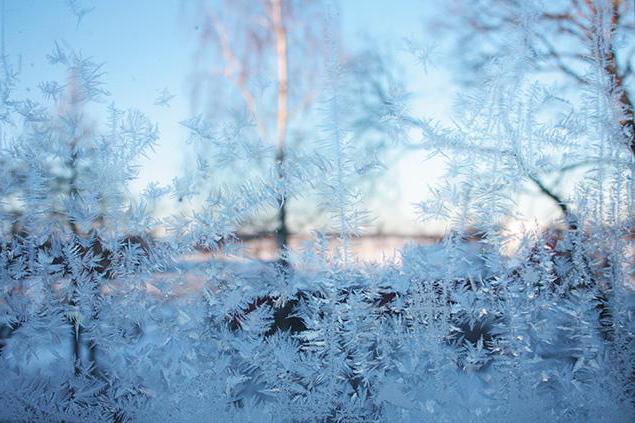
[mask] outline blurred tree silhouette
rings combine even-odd
[[[194,95],[198,99],[203,83],[211,82],[214,94],[223,93],[217,105],[211,97],[212,108],[217,116],[229,108],[230,119],[236,122],[242,120],[255,127],[257,139],[266,146],[275,145],[274,157],[276,170],[281,186],[277,201],[276,244],[281,253],[280,260],[283,265],[287,264],[283,254],[288,243],[289,231],[287,219],[287,196],[285,192],[285,163],[288,149],[297,145],[303,137],[298,128],[317,96],[322,51],[321,28],[323,21],[319,2],[313,1],[294,2],[282,0],[264,0],[259,2],[239,1],[202,2],[200,6],[203,17],[200,58],[210,54],[215,64],[220,63],[219,67],[197,79]],[[217,83],[219,75],[230,83],[230,87]],[[252,156],[248,159],[262,162],[263,157]],[[227,96],[234,98],[236,102],[227,101]]]
[[[215,135],[208,136],[215,148],[205,144],[199,160],[207,168],[208,153],[217,154],[214,169],[220,170],[231,161],[231,174],[242,178],[267,171],[273,158],[279,183],[275,228],[276,242],[282,265],[287,266],[284,252],[289,242],[288,191],[288,170],[291,162],[299,160],[302,152],[319,150],[322,126],[320,118],[325,80],[326,52],[326,26],[338,27],[335,16],[327,16],[327,6],[321,1],[262,0],[257,2],[236,1],[200,2],[197,17],[201,20],[197,70],[192,96],[195,103],[203,103],[205,118],[213,121]],[[350,106],[342,118],[351,129],[359,155],[358,177],[367,177],[368,173],[382,168],[377,156],[390,147],[388,140],[394,140],[402,136],[400,119],[408,100],[394,68],[375,45],[355,52],[339,49],[339,71],[346,80],[341,94]],[[207,178],[203,183],[209,186],[227,177],[227,172],[215,179]],[[185,126],[200,128],[202,122],[198,117],[193,121],[188,121]],[[244,148],[237,147],[235,135],[240,132]]]
[[[621,0],[557,0],[548,2],[515,0],[455,0],[448,4],[449,13],[445,15],[443,23],[456,35],[456,51],[462,66],[460,76],[465,84],[473,84],[487,65],[502,55],[513,54],[508,43],[511,34],[520,34],[533,58],[529,71],[555,76],[566,84],[585,91],[596,84],[591,73],[586,72],[588,63],[595,61],[600,62],[611,81],[606,86],[608,97],[616,99],[621,109],[616,114],[631,153],[635,156],[635,126],[632,95],[633,70],[635,59],[635,8],[633,2]],[[566,202],[544,179],[546,175],[533,174],[530,179],[541,192],[556,203],[566,216],[569,212]],[[558,169],[560,181],[564,174],[589,164],[584,160]]]

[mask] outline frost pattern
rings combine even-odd
[[[323,129],[317,151],[288,153],[282,182],[275,161],[262,173],[246,175],[241,185],[223,185],[201,194],[196,181],[235,161],[273,156],[273,150],[253,141],[250,116],[222,123],[200,114],[182,122],[193,142],[215,145],[214,162],[199,156],[196,168],[167,186],[149,185],[140,199],[130,195],[129,184],[136,178],[138,158],[152,153],[159,128],[141,111],[119,109],[105,88],[103,65],[56,43],[48,61],[65,69],[67,80],[39,83],[41,100],[13,98],[19,77],[4,60],[0,85],[2,136],[0,163],[0,418],[7,421],[611,421],[632,421],[635,369],[633,326],[633,202],[635,161],[621,120],[627,111],[620,106],[618,89],[607,73],[604,48],[612,23],[598,14],[596,35],[588,45],[588,85],[579,108],[567,103],[528,76],[533,53],[521,39],[509,41],[514,55],[492,63],[478,91],[460,98],[462,110],[450,129],[410,114],[402,87],[391,84],[369,118],[396,139],[447,158],[446,182],[433,190],[433,200],[417,205],[422,218],[444,219],[449,226],[440,245],[405,247],[400,263],[360,264],[347,246],[351,236],[359,235],[367,219],[357,176],[382,163],[357,153],[355,122],[345,116],[351,101],[343,89],[358,77],[355,66],[345,66],[332,39],[321,96]],[[290,199],[310,191],[318,197],[329,218],[329,225],[302,251],[292,255],[288,270],[242,255],[238,230],[253,217],[280,207],[279,198]],[[592,163],[563,210],[562,226],[555,228],[528,227],[519,235],[505,230],[519,192],[543,170],[565,166],[572,159]],[[153,218],[152,208],[166,196],[200,206],[163,220]],[[555,103],[564,110],[555,121],[542,119],[540,110]],[[154,105],[168,108],[173,97],[166,88],[159,92]],[[213,257],[202,264],[187,260],[186,256],[203,249]],[[69,1],[78,23],[91,10]],[[337,255],[327,253],[332,242],[340,247]]]

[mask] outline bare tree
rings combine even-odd
[[[276,163],[278,176],[281,180],[284,180],[284,173],[285,143],[287,135],[288,113],[288,65],[287,42],[287,33],[283,21],[281,0],[271,0],[270,16],[275,34],[278,84],[277,133]],[[279,210],[278,215],[278,225],[276,237],[278,250],[283,251],[286,247],[288,243],[288,228],[286,218],[286,197],[280,196],[278,203]]]
[[[291,132],[292,126],[303,119],[307,111],[317,98],[322,50],[321,9],[318,1],[261,0],[256,2],[246,1],[223,1],[211,4],[203,3],[204,17],[200,58],[211,52],[216,64],[221,63],[220,69],[212,65],[212,72],[207,72],[198,81],[218,80],[218,76],[229,82],[238,96],[239,101],[255,124],[258,136],[264,144],[275,145],[275,168],[282,188],[277,200],[278,206],[275,231],[277,247],[280,253],[280,264],[288,265],[284,253],[289,241],[288,200],[285,190],[285,161],[288,157],[287,150],[301,142],[300,136]],[[275,86],[275,90],[263,89],[263,85]],[[200,83],[195,89],[200,92]]]
[[[606,73],[611,80],[609,95],[617,99],[622,109],[619,122],[631,153],[635,156],[635,124],[632,97],[633,68],[635,59],[635,7],[631,0],[557,0],[545,2],[537,2],[521,0],[454,0],[450,5],[450,12],[444,22],[457,36],[457,51],[463,68],[468,68],[467,72],[461,72],[465,83],[470,83],[493,58],[507,53],[509,34],[522,31],[524,41],[533,55],[535,71],[559,76],[567,85],[578,88],[584,88],[592,84],[592,76],[585,72],[587,61],[592,60],[602,64]],[[558,194],[538,175],[531,175],[530,179],[543,194],[557,203],[563,214],[568,215],[568,207]],[[560,171],[565,172],[586,165],[583,162]]]

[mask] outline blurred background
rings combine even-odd
[[[2,0],[2,55],[20,75],[19,88],[25,97],[41,95],[33,92],[43,81],[64,78],[50,63],[56,49],[70,49],[103,64],[105,87],[109,93],[100,107],[86,111],[98,123],[112,99],[119,106],[140,109],[159,125],[160,137],[154,152],[141,162],[130,196],[138,196],[152,188],[175,186],[204,193],[256,178],[268,168],[270,156],[292,158],[322,147],[321,93],[329,43],[335,43],[346,77],[347,118],[357,150],[365,159],[356,184],[370,217],[353,247],[361,256],[375,260],[410,242],[435,242],[444,234],[446,222],[421,220],[416,205],[430,198],[432,188],[442,183],[446,170],[443,159],[420,147],[420,134],[412,133],[398,121],[405,119],[426,119],[442,126],[453,126],[454,105],[479,84],[479,76],[493,57],[511,52],[501,51],[511,19],[524,4],[516,1],[406,0],[279,1],[119,0]],[[571,0],[546,2],[536,20],[534,47],[537,53],[536,79],[552,87],[558,95],[575,97],[578,86],[585,84],[580,57],[576,57],[576,10],[583,2]],[[252,255],[264,258],[274,257],[281,224],[288,239],[284,243],[295,249],[314,231],[324,228],[325,214],[311,192],[284,203],[284,216],[274,209],[246,222],[239,232]],[[530,221],[546,226],[561,217],[561,209],[582,166],[573,166],[560,172],[532,176],[517,201],[518,215],[507,223],[511,231]],[[176,196],[166,197],[155,205],[154,214],[159,218],[198,207],[196,201]],[[630,69],[631,51],[627,40],[620,47],[620,66]],[[633,31],[633,10],[623,7],[623,32]],[[202,121],[213,123],[206,143],[200,142]],[[188,175],[193,168],[204,170],[205,177],[192,180]],[[241,138],[240,153],[231,140]],[[629,71],[623,85],[632,84]]]

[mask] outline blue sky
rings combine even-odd
[[[197,29],[187,10],[194,0],[135,0],[77,1],[81,5],[95,8],[78,23],[66,0],[4,0],[5,16],[5,50],[14,64],[20,64],[21,79],[24,86],[36,87],[39,81],[60,78],[46,61],[46,54],[51,52],[56,41],[105,63],[107,87],[119,107],[141,109],[159,124],[161,135],[155,154],[143,163],[139,179],[132,187],[138,191],[151,180],[166,184],[180,172],[187,134],[178,122],[192,115],[188,81],[194,68],[194,56],[198,40]],[[409,88],[414,94],[413,111],[415,115],[430,117],[447,123],[456,87],[442,49],[438,49],[438,65],[424,69],[406,52],[402,50],[404,37],[414,38],[425,46],[439,45],[439,40],[430,39],[424,30],[425,19],[438,12],[440,3],[436,1],[398,0],[344,0],[340,2],[342,33],[346,45],[353,49],[365,36],[395,49]],[[422,153],[408,156],[393,166],[389,176],[396,181],[390,208],[377,206],[372,210],[386,230],[404,232],[425,230],[416,221],[411,205],[424,198],[429,184],[433,183],[442,171],[437,161],[424,162]],[[169,109],[153,105],[159,89],[167,88],[176,96]]]

